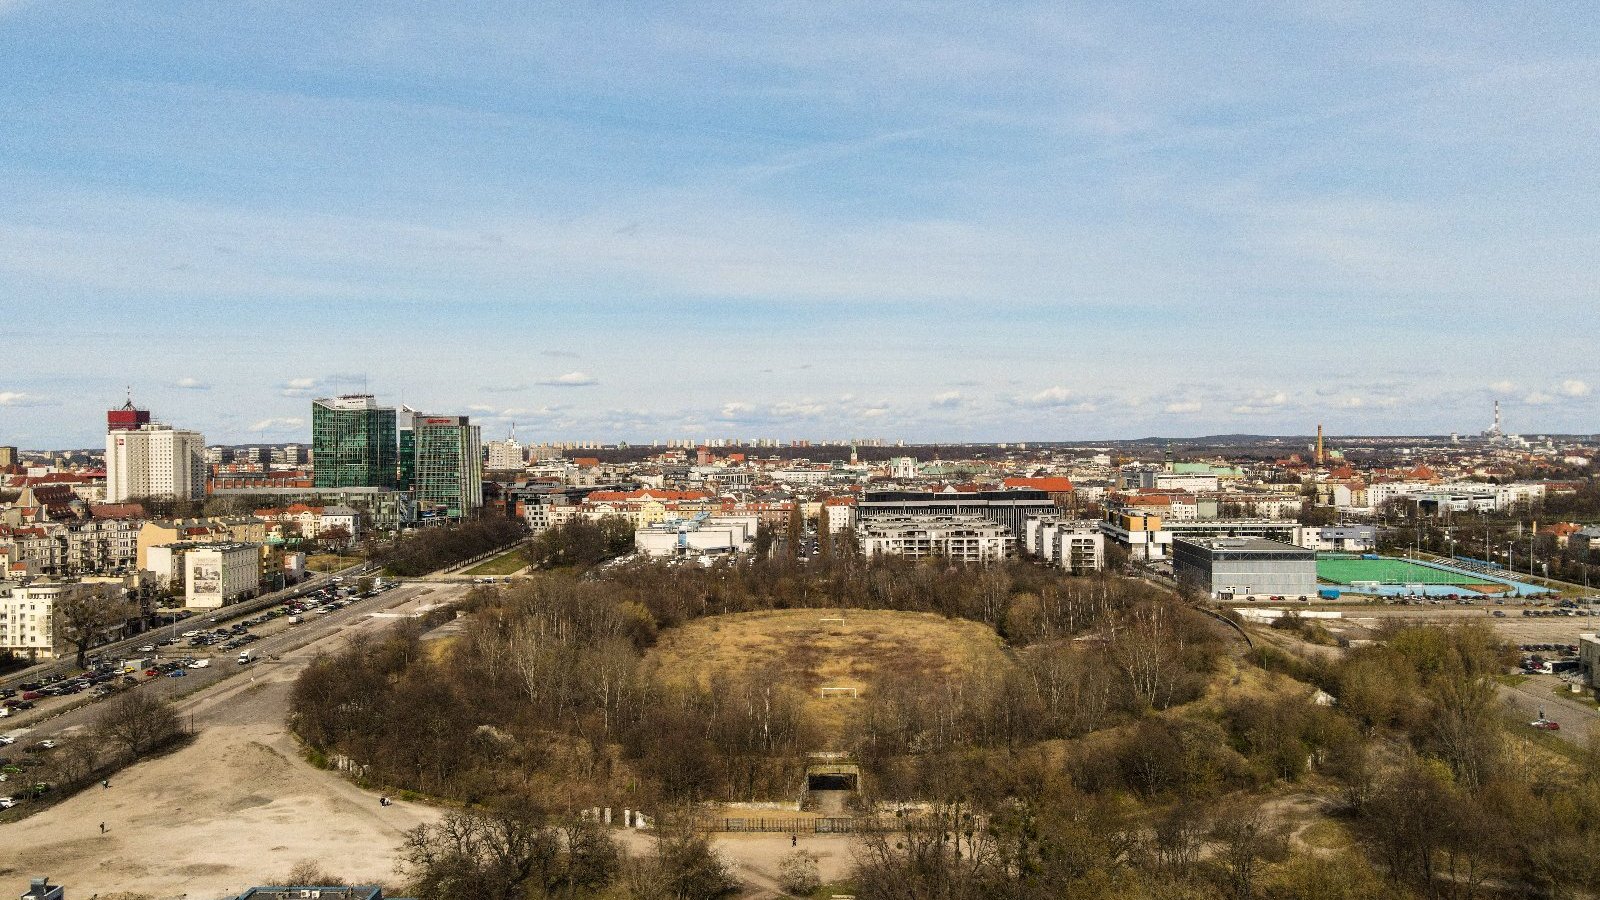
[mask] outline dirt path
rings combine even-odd
[[[110,789],[89,789],[25,820],[0,826],[0,878],[23,885],[28,877],[48,875],[77,898],[120,892],[163,900],[233,896],[310,858],[344,879],[399,883],[397,851],[405,831],[441,816],[437,808],[400,801],[381,808],[377,795],[305,762],[283,724],[292,682],[318,651],[334,651],[353,633],[386,627],[396,620],[367,615],[329,621],[326,636],[179,702],[180,714],[192,718],[199,735],[194,743],[172,754],[136,765],[113,777]],[[747,886],[747,897],[776,897],[777,867],[790,848],[788,835],[722,835],[714,843]],[[853,840],[847,836],[802,837],[801,846],[817,854],[824,880],[842,879],[851,865]],[[618,830],[618,837],[631,853],[649,852],[650,834]],[[402,614],[441,600],[436,590],[415,595],[398,609]],[[68,717],[58,724],[70,735],[82,727]]]
[[[317,652],[336,650],[351,634],[388,627],[395,619],[358,615],[328,618],[323,637],[177,703],[180,714],[192,720],[199,735],[193,744],[175,753],[134,766],[113,777],[109,790],[92,788],[24,820],[0,826],[0,875],[22,884],[27,877],[48,875],[78,898],[117,891],[167,898],[232,896],[309,858],[347,879],[394,880],[396,849],[405,830],[438,817],[431,807],[400,802],[384,809],[373,796],[336,775],[307,765],[283,724],[293,681]],[[438,598],[413,593],[400,608],[401,613]],[[62,722],[70,734],[81,726]]]

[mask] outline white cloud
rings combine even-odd
[[[547,386],[566,387],[573,387],[590,386],[598,384],[597,379],[583,372],[575,371],[541,381],[540,384]]]
[[[193,377],[187,376],[176,381],[174,386],[180,389],[189,390],[198,390],[202,391],[211,389],[211,384],[203,382]]]
[[[771,411],[772,417],[778,419],[811,418],[824,414],[827,410],[826,406],[808,399],[796,402],[780,402],[772,406]]]
[[[1562,382],[1560,389],[1561,394],[1568,397],[1583,397],[1589,395],[1591,391],[1590,385],[1583,381],[1574,379],[1570,379]]]
[[[728,419],[740,419],[746,417],[752,412],[753,408],[750,404],[736,401],[725,403],[722,407],[719,414],[721,418]]]
[[[467,407],[469,412],[488,413],[493,413],[496,411],[496,407],[483,404],[472,404]]]
[[[866,409],[861,411],[860,416],[867,418],[875,418],[880,417],[886,414],[888,409],[880,407]]]
[[[1289,402],[1286,392],[1278,391],[1273,393],[1259,392],[1246,400],[1233,407],[1232,412],[1239,415],[1254,415],[1269,412],[1284,406]]]
[[[1501,380],[1492,383],[1487,387],[1492,393],[1502,396],[1508,396],[1516,392],[1517,386],[1514,382],[1507,380]]]
[[[1065,388],[1058,386],[1051,386],[1019,401],[1023,405],[1041,407],[1062,407],[1071,404],[1074,396],[1072,392]]]
[[[1534,391],[1523,397],[1523,402],[1529,405],[1547,405],[1552,403],[1556,400],[1552,395],[1541,391]]]
[[[21,407],[50,405],[51,401],[27,393],[8,391],[0,391],[0,407]]]
[[[1164,408],[1164,412],[1170,414],[1191,414],[1200,412],[1202,408],[1202,404],[1197,401],[1179,401],[1166,404]]]
[[[247,430],[251,432],[281,432],[295,430],[304,426],[305,422],[303,418],[290,417],[286,418],[268,418],[253,423]]]
[[[961,393],[957,391],[948,391],[934,395],[929,403],[936,408],[954,408],[960,406],[964,401]]]

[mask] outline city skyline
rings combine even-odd
[[[29,447],[97,446],[99,419],[131,383],[139,402],[217,444],[308,439],[310,398],[363,389],[416,408],[470,415],[488,437],[634,440],[703,434],[882,435],[914,440],[1080,440],[1231,433],[1477,433],[1500,398],[1510,431],[1591,433],[1600,365],[1589,349],[1600,217],[1583,199],[1599,189],[1596,23],[1579,11],[1534,8],[1207,4],[1175,10],[1039,5],[778,6],[642,10],[454,8],[436,18],[379,4],[285,5],[244,13],[199,3],[0,2],[0,169],[0,291],[18,348],[0,366],[0,440]]]

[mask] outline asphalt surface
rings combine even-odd
[[[359,576],[368,565],[364,562],[336,573],[315,575],[302,583],[278,592],[225,606],[215,610],[193,610],[194,615],[175,624],[180,631],[195,627],[184,623],[206,621],[212,619],[221,624],[250,616],[327,586],[335,575],[346,578]],[[39,663],[0,678],[0,688],[14,688],[23,683],[54,674],[71,675],[80,671],[75,664],[75,654],[70,652],[62,657]],[[121,640],[91,648],[90,654],[113,658],[129,657],[138,648],[165,634],[173,627],[164,625]]]
[[[1546,719],[1560,724],[1560,730],[1552,733],[1570,743],[1582,747],[1587,746],[1592,726],[1600,721],[1600,710],[1577,699],[1578,695],[1563,696],[1555,693],[1557,687],[1566,688],[1566,683],[1554,676],[1536,675],[1515,686],[1500,685],[1497,692],[1509,709],[1513,710],[1522,722],[1527,723],[1536,720],[1542,711]]]
[[[374,613],[412,614],[439,601],[458,599],[463,590],[453,585],[410,583],[359,601],[339,610],[318,616],[250,645],[258,661],[241,666],[232,656],[218,656],[208,668],[192,670],[183,678],[157,677],[128,690],[149,691],[164,699],[177,700],[180,713],[190,717],[191,728],[203,728],[209,721],[196,716],[203,709],[229,723],[282,721],[287,707],[281,703],[225,705],[220,708],[208,701],[223,692],[236,692],[248,687],[269,670],[277,683],[287,670],[296,674],[320,652],[333,652],[341,642],[326,640],[334,637],[343,638],[395,624],[395,615],[374,617]],[[89,703],[40,720],[21,723],[21,727],[1,728],[6,734],[31,742],[66,735],[91,723],[98,714],[99,703]],[[280,699],[287,699],[286,688]]]

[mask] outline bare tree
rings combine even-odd
[[[128,760],[134,760],[176,739],[182,731],[178,716],[168,704],[145,691],[131,691],[124,693],[105,707],[95,721],[93,728],[99,741],[116,749]]]
[[[107,583],[86,583],[73,586],[55,599],[52,610],[54,637],[58,649],[72,648],[76,654],[76,666],[83,668],[88,649],[101,642],[111,633],[122,628],[136,613],[136,606],[128,601],[121,587]]]

